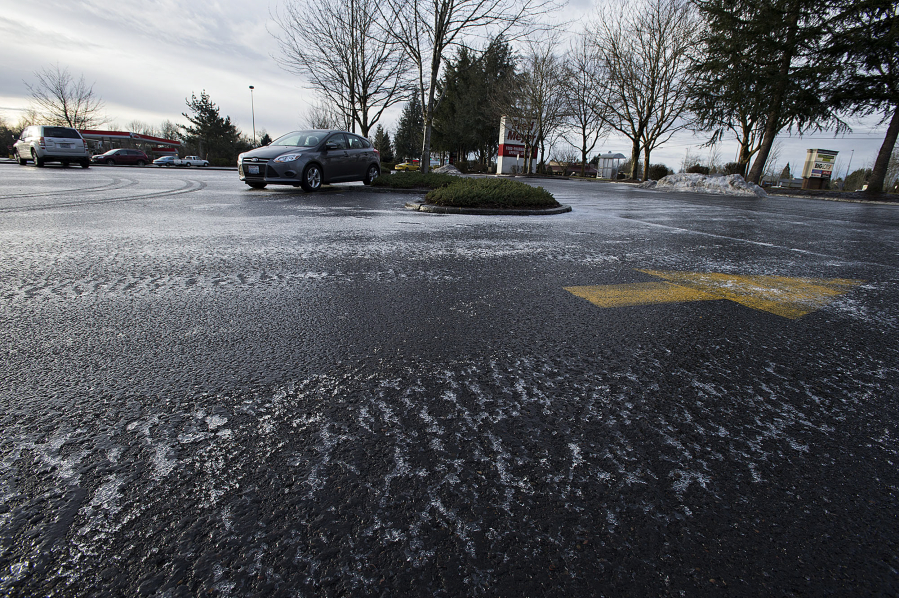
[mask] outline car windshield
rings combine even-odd
[[[322,132],[318,131],[297,131],[285,135],[273,141],[270,145],[277,146],[310,147],[316,146],[321,140]]]

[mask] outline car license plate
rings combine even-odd
[[[257,165],[250,165],[247,167],[248,171],[247,169],[248,174],[259,174],[259,166]]]
[[[59,145],[63,148],[72,148],[73,146],[73,144],[67,143],[63,143]]]

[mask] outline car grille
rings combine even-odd
[[[268,160],[260,158],[249,161],[246,160],[241,163],[241,171],[245,178],[257,178],[262,179],[264,177]],[[247,167],[251,165],[259,167],[259,173],[250,174]]]

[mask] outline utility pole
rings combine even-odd
[[[251,112],[252,116],[253,136],[253,144],[255,148],[256,142],[255,119],[254,106],[253,94],[254,86],[250,84],[249,88],[251,93]]]
[[[854,148],[851,152],[849,161],[847,165],[846,175],[843,178],[843,182],[842,180],[840,188],[841,192],[844,189],[846,180],[848,177],[850,172],[851,162],[854,155]]]

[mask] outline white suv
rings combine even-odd
[[[36,125],[27,127],[14,145],[15,157],[20,165],[24,165],[30,160],[34,162],[36,166],[43,167],[46,162],[60,162],[65,166],[77,161],[83,168],[88,168],[90,164],[90,153],[86,143],[79,132],[75,128]]]

